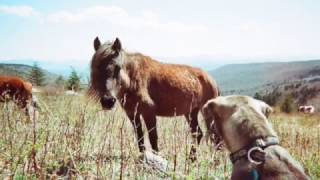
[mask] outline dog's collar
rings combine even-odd
[[[230,159],[233,164],[237,161],[243,158],[245,158],[250,162],[258,165],[259,164],[263,163],[265,159],[265,154],[264,149],[272,145],[279,145],[279,139],[276,137],[269,136],[271,137],[261,138],[257,139],[250,144],[233,153],[230,154]]]

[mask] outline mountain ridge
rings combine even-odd
[[[0,63],[0,75],[11,76],[16,76],[26,80],[30,79],[28,77],[28,76],[32,68],[32,66],[24,64],[18,64],[4,63]],[[57,74],[50,72],[45,69],[40,67],[40,69],[44,72],[45,76],[45,84],[48,84],[53,83],[58,76]]]
[[[320,60],[309,60],[305,61],[281,62],[250,63],[242,64],[229,64],[208,72],[213,76],[223,91],[228,92],[233,90],[238,91],[240,90],[246,94],[251,95],[255,93],[250,89],[270,84],[277,84],[281,83],[285,81],[292,81],[302,79],[307,76],[309,76],[312,72],[317,74],[320,69]]]

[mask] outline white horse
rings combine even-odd
[[[313,114],[315,110],[314,106],[310,105],[306,106],[299,106],[298,111],[301,112],[309,114]]]

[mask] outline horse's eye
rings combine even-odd
[[[110,65],[106,67],[106,75],[109,77],[111,77],[113,74],[114,69],[113,66]]]
[[[114,71],[113,77],[116,78],[117,78],[121,69],[119,65],[116,65]]]

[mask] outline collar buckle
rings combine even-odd
[[[254,147],[253,147],[249,149],[247,154],[247,158],[249,162],[254,164],[257,165],[261,164],[265,161],[265,157],[266,153],[261,147],[256,146]]]
[[[238,160],[242,158],[246,158],[250,162],[254,164],[259,164],[263,163],[266,159],[266,152],[263,150],[266,148],[273,145],[279,145],[279,141],[277,137],[269,136],[270,137],[263,138],[259,138],[254,141],[254,142],[243,148],[237,151],[230,154],[230,160],[234,163]]]

